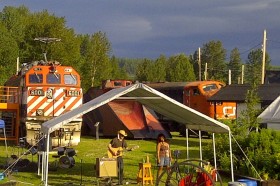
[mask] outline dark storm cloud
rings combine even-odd
[[[242,58],[246,58],[248,54],[248,50],[262,42],[263,30],[267,29],[267,51],[270,55],[272,60],[272,64],[279,65],[278,55],[280,48],[280,26],[279,21],[280,1],[276,0],[237,0],[233,1],[217,0],[206,1],[162,0],[108,0],[104,1],[90,0],[84,1],[64,0],[56,1],[58,0],[39,1],[33,0],[17,1],[1,0],[0,5],[5,6],[5,5],[16,6],[23,4],[28,7],[31,11],[41,11],[45,9],[59,17],[65,17],[68,26],[75,29],[76,33],[88,34],[92,34],[98,31],[106,32],[107,35],[113,46],[113,55],[120,57],[139,57],[156,58],[161,54],[168,56],[180,53],[192,54],[199,47],[212,40],[221,40],[228,53],[234,48],[237,47],[243,55]]]

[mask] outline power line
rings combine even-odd
[[[245,51],[241,52],[240,51],[240,55],[242,55],[250,51],[251,51],[259,46],[263,45],[261,44],[263,43],[258,43],[258,44]]]
[[[268,40],[270,42],[279,43],[280,45],[280,41],[274,40],[270,40],[272,39]]]
[[[269,41],[268,44],[268,45],[271,50],[273,46],[273,49],[279,49],[280,47],[280,41],[274,40],[267,40]]]

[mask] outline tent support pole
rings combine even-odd
[[[188,132],[189,132],[187,128],[186,131],[186,138],[187,152],[187,161],[189,158],[189,142],[188,135],[189,137]]]
[[[233,167],[233,161],[232,148],[231,133],[230,129],[229,131],[229,140],[230,150],[230,154],[231,168],[231,174],[232,182],[234,182],[234,178]]]
[[[7,158],[8,158],[8,154],[7,143],[6,132],[5,127],[3,128],[5,141],[6,153]]]
[[[46,180],[44,178],[45,174],[44,173],[45,169],[44,171],[45,167],[44,169],[45,165],[44,167],[45,161],[45,153],[46,152],[42,151],[42,157],[41,162],[42,160],[41,164],[41,168],[42,172],[41,177],[41,181],[42,181]]]
[[[200,155],[200,160],[202,161],[203,157],[202,159],[202,141],[201,134],[201,130],[199,130],[199,141]],[[200,166],[202,166],[202,162],[201,164]]]
[[[217,169],[217,165],[216,160],[217,162],[216,157],[216,153],[215,140],[215,133],[212,133],[213,148],[214,154],[214,166],[216,171]],[[217,174],[215,178],[216,180],[217,182]]]
[[[49,156],[48,158],[49,152],[50,145],[49,147],[50,141],[50,135],[48,132],[47,137],[47,138],[46,142],[47,140],[46,148],[45,152],[46,150],[46,154],[45,157],[46,155],[45,162],[46,162],[45,165],[45,172],[44,170],[45,176],[44,175],[45,182],[45,186],[48,186],[48,160]]]

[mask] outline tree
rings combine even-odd
[[[172,56],[170,57],[167,62],[167,73],[166,77],[167,81],[173,81],[177,82],[182,81],[193,81],[195,80],[195,76],[193,67],[188,58],[185,54],[178,54],[180,55]]]
[[[24,6],[21,6],[17,8],[16,7],[6,6],[6,8],[5,6],[0,14],[0,22],[4,23],[3,24],[10,33],[11,35],[19,45],[21,43],[24,41],[24,37],[26,33],[26,27],[28,23],[28,21],[27,23],[28,18],[31,14],[28,9]]]
[[[3,85],[12,75],[16,74],[16,68],[17,64],[16,61],[19,56],[21,52],[21,44],[24,39],[25,31],[26,19],[29,14],[28,9],[23,6],[17,8],[5,6],[0,14],[0,65],[1,77],[0,84]]]
[[[195,75],[197,80],[202,80],[202,76],[201,76],[202,74],[199,75],[199,73],[201,69],[199,71],[199,56],[198,51],[195,51],[194,54],[189,56],[189,59],[191,63],[193,66]],[[201,77],[201,79],[198,78]]]
[[[64,65],[72,65],[75,69],[79,69],[80,51],[80,40],[76,36],[73,30],[66,27],[66,23],[65,18],[60,18],[50,14],[45,10],[41,12],[30,13],[27,7],[21,6],[17,8],[11,7],[5,7],[1,13],[0,20],[5,26],[8,30],[11,35],[17,43],[19,51],[16,57],[20,57],[20,61],[28,63],[35,60],[39,60],[44,59],[43,52],[47,52],[47,58],[50,60],[56,60],[60,62]],[[40,37],[57,38],[61,39],[61,42],[48,44],[36,42],[34,39]]]
[[[141,81],[139,82],[148,81],[152,81],[154,80],[153,76],[154,66],[153,61],[148,59],[144,59],[144,61],[143,62],[138,64],[136,70],[137,68],[136,72],[136,76],[137,80]]]
[[[87,89],[91,87],[97,86],[101,85],[102,80],[110,79],[112,76],[111,71],[112,73],[112,66],[110,63],[110,57],[109,57],[111,49],[111,45],[105,33],[100,32],[100,31],[90,36],[86,35],[83,39],[81,49],[82,55],[83,53],[84,62],[81,68],[83,81],[83,87]]]
[[[80,41],[77,37],[73,30],[66,27],[66,22],[64,18],[59,18],[53,15],[50,15],[45,9],[44,11],[32,14],[29,18],[28,24],[26,27],[26,32],[29,31],[25,35],[24,42],[22,46],[25,50],[23,58],[29,61],[35,60],[42,59],[42,53],[46,51],[48,60],[56,60],[60,62],[64,65],[72,65],[75,69],[79,69],[79,65],[78,61],[80,60]],[[55,42],[47,44],[42,42],[34,41],[35,38],[41,38],[39,37],[58,38],[62,40],[59,42]]]
[[[8,31],[4,26],[4,25],[0,23],[0,70],[1,76],[0,85],[4,85],[5,81],[14,74],[16,73],[16,61],[18,53],[18,47],[16,42]]]
[[[128,79],[128,76],[126,72],[123,68],[120,68],[117,60],[115,56],[112,56],[110,60],[110,62],[112,65],[112,78],[115,79]]]
[[[238,84],[239,82],[240,77],[241,79],[241,64],[242,66],[240,54],[238,49],[236,48],[234,48],[231,52],[230,57],[229,66],[228,64],[230,71],[231,69],[231,77],[232,83]]]
[[[259,84],[261,83],[262,71],[262,50],[260,49],[259,49],[251,51],[248,55],[248,59],[246,63],[245,76],[245,81],[246,83],[255,84]],[[270,67],[270,61],[268,53],[267,55],[266,53],[265,69],[269,69]]]
[[[164,55],[160,55],[160,57],[156,59],[154,66],[155,66],[154,75],[156,83],[157,82],[165,81],[166,79],[166,66],[167,60],[165,56]]]
[[[235,129],[238,130],[236,133],[241,134],[247,135],[253,130],[258,130],[259,126],[259,122],[257,118],[260,113],[261,109],[260,103],[260,99],[257,93],[258,91],[257,92],[258,87],[257,84],[253,84],[249,90],[247,91],[245,103],[246,103],[246,109],[242,111],[240,118],[238,118],[237,123],[238,127]]]
[[[128,75],[130,79],[135,79],[136,77],[136,73],[138,64],[143,62],[143,59],[139,58],[141,59],[124,58],[117,58],[118,63],[119,67],[125,71]]]
[[[205,69],[205,65],[207,62],[207,79],[217,80],[224,81],[224,83],[227,78],[226,73],[227,73],[225,60],[226,58],[226,50],[224,49],[221,41],[211,41],[203,45],[201,52],[201,57],[202,69]]]

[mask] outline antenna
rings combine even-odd
[[[46,63],[47,61],[47,56],[46,58],[47,50],[47,46],[48,44],[54,42],[58,42],[62,40],[58,38],[39,37],[37,38],[35,38],[34,41],[39,41],[43,43],[45,43],[45,47],[43,53]]]

